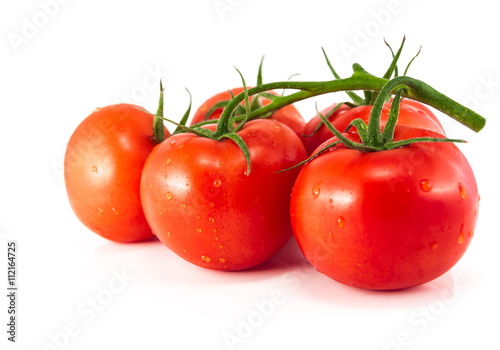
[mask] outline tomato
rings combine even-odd
[[[414,126],[435,131],[445,136],[445,132],[437,117],[424,105],[416,101],[408,99],[402,99],[398,119],[398,125],[405,125]],[[352,121],[359,118],[368,123],[373,105],[365,105],[352,108],[344,104],[328,118],[336,129],[343,132]],[[315,115],[306,125],[303,132],[304,135],[312,135],[308,137],[303,137],[303,142],[307,151],[309,155],[322,143],[332,137],[332,134],[324,124],[314,133],[321,121],[321,117]],[[381,127],[384,126],[388,118],[390,108],[392,101],[385,103],[381,116]],[[325,116],[338,105],[334,104],[319,112]]]
[[[145,161],[155,145],[152,138],[153,116],[131,104],[116,104],[95,110],[79,125],[72,135],[67,146],[64,165],[66,187],[69,201],[77,217],[91,230],[109,240],[120,242],[130,242],[146,240],[153,236],[143,212],[140,200],[140,182],[141,172]]]
[[[224,108],[216,108],[208,117],[207,114],[212,108],[217,103],[230,100],[232,96],[236,96],[244,91],[244,87],[238,87],[227,91],[221,92],[207,99],[197,110],[193,116],[191,123],[193,125],[206,120],[214,120],[219,118]],[[302,139],[303,130],[306,124],[304,119],[294,105],[287,105],[286,106],[277,110],[272,114],[271,118],[280,121],[289,127]],[[261,107],[267,105],[272,101],[264,97],[258,96]],[[249,101],[253,100],[254,96],[250,96]],[[277,95],[272,90],[268,92]]]
[[[226,270],[240,270],[259,265],[269,259],[281,249],[292,235],[289,213],[289,204],[291,190],[299,169],[278,173],[277,171],[292,167],[307,157],[304,148],[299,139],[289,127],[275,120],[260,119],[248,122],[238,133],[248,146],[251,162],[251,172],[247,174],[247,163],[242,151],[231,139],[224,139],[219,141],[189,133],[176,134],[156,147],[146,161],[141,182],[141,198],[146,217],[156,235],[165,245],[182,258],[196,265],[211,269]]]
[[[442,142],[419,142],[390,150],[375,152],[362,152],[339,145],[329,149],[304,165],[294,186],[291,201],[291,218],[295,236],[303,253],[318,271],[335,280],[348,285],[367,289],[384,290],[400,289],[423,284],[440,276],[450,269],[464,254],[473,236],[477,215],[479,199],[477,186],[473,172],[466,159],[455,144]],[[396,126],[395,140],[404,140],[416,137],[430,137],[443,138],[440,134],[429,130],[405,126]],[[351,139],[359,142],[359,136],[354,132],[347,135]],[[331,139],[325,142],[321,147],[335,140]]]

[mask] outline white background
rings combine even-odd
[[[1,36],[0,95],[2,105],[0,135],[1,164],[0,177],[0,278],[1,295],[6,295],[7,240],[18,240],[18,343],[7,342],[7,297],[0,297],[0,347],[12,349],[231,349],[225,339],[238,341],[233,349],[452,349],[480,347],[500,349],[498,336],[500,304],[498,203],[499,189],[496,135],[500,129],[496,103],[500,95],[500,55],[497,12],[490,1],[459,2],[430,0],[322,1],[207,0],[167,1],[28,0],[3,2],[0,9]],[[323,276],[304,261],[293,241],[269,263],[250,271],[231,273],[208,271],[186,263],[157,242],[132,245],[111,244],[85,228],[75,217],[67,201],[61,170],[66,144],[73,130],[95,108],[120,101],[140,104],[150,110],[156,110],[158,77],[165,81],[167,116],[178,120],[188,105],[187,86],[193,95],[194,108],[211,95],[240,84],[235,68],[241,69],[249,84],[254,84],[259,60],[265,54],[264,78],[266,82],[285,80],[297,72],[299,80],[328,80],[332,78],[320,51],[324,47],[341,75],[348,77],[355,61],[377,75],[384,72],[391,58],[382,38],[397,47],[404,33],[409,39],[401,61],[406,63],[422,45],[422,52],[408,74],[422,80],[460,102],[468,104],[489,120],[485,129],[477,135],[443,115],[439,115],[450,137],[467,139],[470,143],[460,146],[474,168],[481,193],[479,220],[473,241],[462,260],[447,274],[424,286],[397,292],[372,292],[345,287]],[[346,100],[345,95],[334,94],[296,105],[307,120],[313,115],[316,101],[320,109],[332,102]]]

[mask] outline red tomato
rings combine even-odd
[[[206,120],[214,120],[219,118],[224,108],[215,109],[208,117],[207,114],[214,105],[222,101],[228,101],[231,99],[231,95],[236,96],[244,91],[243,87],[233,88],[233,89],[216,94],[204,102],[195,113],[190,124],[193,125]],[[273,113],[271,118],[281,122],[289,127],[302,139],[302,134],[306,123],[299,111],[292,105],[289,105],[277,110]],[[272,101],[263,97],[259,97],[261,106],[268,105]],[[249,100],[252,101],[253,96],[250,96]],[[272,95],[277,93],[270,91]]]
[[[445,135],[444,129],[436,116],[425,106],[419,102],[408,99],[402,99],[398,119],[398,124],[418,127],[438,132],[443,135]],[[338,131],[343,132],[352,121],[359,118],[368,123],[371,111],[373,106],[369,105],[360,106],[351,108],[346,105],[342,105],[339,109],[330,116],[329,120]],[[307,151],[309,155],[322,143],[332,137],[330,130],[323,124],[315,134],[314,132],[321,122],[321,118],[315,115],[306,125],[303,132],[304,135],[313,135],[309,137],[303,137],[303,142]],[[383,127],[387,121],[392,101],[384,104],[381,116],[381,126]],[[338,104],[334,104],[319,112],[325,116]]]
[[[155,145],[152,138],[153,116],[131,104],[117,104],[94,110],[77,128],[70,139],[65,156],[65,179],[68,198],[73,209],[80,221],[93,231],[110,240],[120,242],[130,242],[146,240],[154,236],[144,216],[140,201],[140,182],[141,172],[145,161]]]
[[[391,150],[365,153],[340,146],[332,148],[319,155],[303,167],[293,189],[291,200],[291,218],[295,236],[304,254],[317,270],[331,278],[345,284],[367,289],[386,290],[399,289],[419,285],[435,279],[446,272],[461,258],[471,241],[476,223],[479,197],[474,175],[466,159],[455,144],[442,142],[434,143],[421,142]],[[418,137],[444,137],[434,131],[404,126],[396,126],[395,141]],[[351,133],[349,137],[359,142],[358,133]]]
[[[279,173],[275,172],[291,167],[306,158],[304,146],[290,128],[277,121],[259,119],[247,123],[238,133],[248,146],[252,165],[250,175],[246,174],[247,164],[241,149],[230,139],[218,141],[188,133],[176,134],[157,146],[146,161],[141,182],[141,198],[146,217],[156,235],[165,245],[182,258],[196,265],[212,269],[225,270],[241,270],[261,264],[279,251],[292,235],[289,213],[290,193],[299,169]]]

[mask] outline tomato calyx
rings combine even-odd
[[[163,121],[164,105],[164,90],[162,81],[160,79],[160,94],[158,106],[153,122],[153,141],[158,144],[165,140],[165,133]]]
[[[332,133],[337,137],[338,141],[324,147],[320,152],[327,150],[327,149],[340,143],[349,148],[364,152],[372,152],[389,150],[401,147],[418,142],[449,142],[462,143],[467,142],[459,139],[439,138],[423,137],[394,141],[394,134],[397,122],[402,95],[405,90],[403,79],[394,78],[386,84],[377,97],[372,108],[368,125],[361,119],[356,119],[351,122],[348,128],[355,126],[361,142],[355,142],[351,140],[333,126],[326,117],[322,116],[323,121]],[[387,123],[382,132],[380,126],[380,118],[383,106],[388,95],[391,94],[393,89],[398,89],[392,101]]]

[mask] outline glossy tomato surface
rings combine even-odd
[[[292,235],[289,213],[289,206],[291,190],[299,169],[277,173],[298,163],[306,158],[304,147],[294,132],[282,123],[274,120],[255,120],[247,123],[238,133],[248,146],[251,157],[251,173],[247,174],[247,165],[241,149],[230,139],[218,141],[188,133],[174,135],[154,149],[145,164],[141,184],[141,199],[147,219],[156,235],[165,245],[182,258],[196,265],[212,269],[225,270],[240,270],[259,265],[269,259],[280,250]]]
[[[463,255],[472,239],[477,218],[479,198],[477,186],[473,172],[466,159],[455,144],[442,142],[430,143],[421,142],[391,150],[365,153],[340,146],[332,148],[319,155],[303,167],[294,187],[291,202],[291,217],[295,235],[304,254],[317,270],[335,280],[348,285],[367,289],[390,290],[411,287],[431,281],[448,271]],[[443,137],[436,133],[428,130],[399,126],[396,130],[395,139],[404,139],[416,137]],[[352,133],[350,137],[358,142],[356,134]]]
[[[140,200],[140,179],[144,162],[156,144],[152,139],[153,118],[149,113],[140,110],[138,106],[130,104],[119,104],[97,109],[92,113],[79,125],[70,138],[67,148],[64,165],[66,189],[71,206],[80,221],[93,231],[110,240],[120,242],[132,242],[145,240],[154,237],[144,216]]]
[[[419,102],[408,99],[402,99],[398,119],[398,124],[418,127],[434,131],[445,136],[445,132],[439,120],[431,110]],[[373,106],[369,105],[360,106],[352,108],[344,104],[340,108],[329,117],[329,120],[335,128],[343,133],[352,121],[359,118],[368,123],[371,111]],[[317,114],[307,123],[302,134],[308,135],[302,138],[307,151],[310,155],[319,145],[333,136],[329,129],[324,125],[317,127],[321,123],[321,119]],[[390,109],[392,102],[388,102],[384,104],[381,116],[381,127],[385,126],[388,118]],[[338,105],[334,104],[319,112],[325,116]]]

